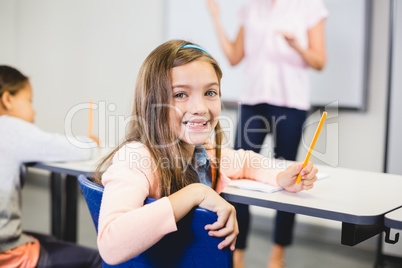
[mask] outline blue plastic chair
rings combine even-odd
[[[188,268],[197,268],[212,267],[227,268],[232,267],[232,252],[228,249],[220,250],[216,247],[222,240],[221,238],[211,237],[204,228],[205,225],[215,222],[218,219],[216,213],[197,207],[187,214],[183,219],[178,222],[178,231],[168,234],[157,243],[146,251],[128,261],[121,264],[112,266],[103,262],[103,267],[124,267],[153,268],[160,267],[167,268],[171,267]],[[86,201],[97,232],[98,230],[98,221],[101,201],[103,193],[103,187],[92,182],[81,174],[78,179],[81,188]],[[156,199],[147,198],[146,203],[154,202]]]

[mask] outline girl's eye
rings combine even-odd
[[[186,97],[186,94],[184,93],[178,93],[173,96],[176,98],[182,98]]]
[[[217,92],[215,91],[209,90],[211,91],[207,91],[205,94],[206,96],[213,97],[217,95]]]

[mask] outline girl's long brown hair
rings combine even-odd
[[[161,196],[167,196],[198,180],[197,174],[191,169],[187,168],[188,164],[183,155],[183,141],[178,139],[171,128],[166,126],[169,121],[169,114],[172,110],[169,105],[171,104],[173,95],[171,73],[172,68],[183,65],[198,60],[206,61],[212,65],[216,73],[219,83],[222,77],[222,73],[217,61],[207,53],[197,49],[192,48],[180,49],[184,44],[194,44],[183,40],[172,40],[164,43],[151,52],[142,65],[138,75],[135,89],[134,106],[131,123],[125,141],[121,144],[100,163],[97,168],[95,174],[95,182],[101,185],[101,179],[102,171],[110,166],[112,157],[122,146],[133,141],[138,141],[144,144],[149,151],[154,163],[160,163],[160,159],[168,160],[169,166],[167,169],[166,165],[156,165],[156,171],[161,182]],[[219,179],[220,170],[221,146],[223,136],[223,132],[218,121],[213,133],[215,137],[213,147],[215,151],[215,158],[211,159],[213,172],[212,185],[215,188]]]

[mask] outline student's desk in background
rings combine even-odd
[[[400,238],[400,233],[397,231],[402,230],[402,208],[400,208],[388,213],[384,215],[384,224],[387,228],[398,229],[392,235],[396,244]],[[380,242],[377,248],[377,252],[376,265],[373,267],[387,267],[388,262],[389,262],[401,265],[402,263],[402,259],[398,253],[397,253],[399,248],[400,251],[400,247],[395,250],[391,250],[394,252],[389,252],[386,254],[383,253],[383,244]],[[391,230],[386,230],[386,234],[388,237],[391,236]]]
[[[50,171],[51,172],[50,181],[51,203],[51,231],[52,235],[59,239],[72,242],[77,242],[77,202],[78,184],[77,177],[82,174],[88,177],[92,177],[97,163],[100,159],[95,159],[95,160],[60,163],[54,162],[50,163],[38,163],[30,164],[29,167]],[[63,178],[65,174],[65,180]]]
[[[387,228],[384,224],[384,215],[402,206],[402,196],[399,191],[402,187],[402,176],[322,166],[318,166],[320,172],[326,173],[330,176],[317,182],[312,190],[293,193],[282,191],[271,193],[266,193],[241,189],[229,186],[224,189],[222,196],[229,201],[258,206],[300,214],[338,221],[342,222],[342,233],[341,244],[353,246],[380,233]],[[77,199],[78,187],[75,177],[81,174],[91,177],[96,161],[88,161],[84,162],[54,163],[36,163],[34,167],[51,171],[55,174],[67,174],[65,193],[65,213],[64,217],[55,213],[56,210],[63,211],[60,207],[60,202],[52,200],[52,224],[56,229],[52,229],[53,235],[55,230],[62,233],[55,235],[69,241],[76,241]],[[53,177],[52,190],[52,197],[59,198],[53,193],[60,188]]]
[[[386,214],[385,217],[384,222],[385,226],[389,227],[390,228],[402,230],[402,208],[400,208],[398,209]]]

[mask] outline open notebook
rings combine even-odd
[[[273,186],[268,184],[265,184],[261,182],[250,180],[244,179],[240,179],[242,180],[231,180],[231,181],[228,185],[242,189],[258,191],[269,193],[272,193],[278,191],[283,190],[283,188],[277,186]],[[320,180],[329,177],[329,175],[325,173],[317,173],[317,179]]]

